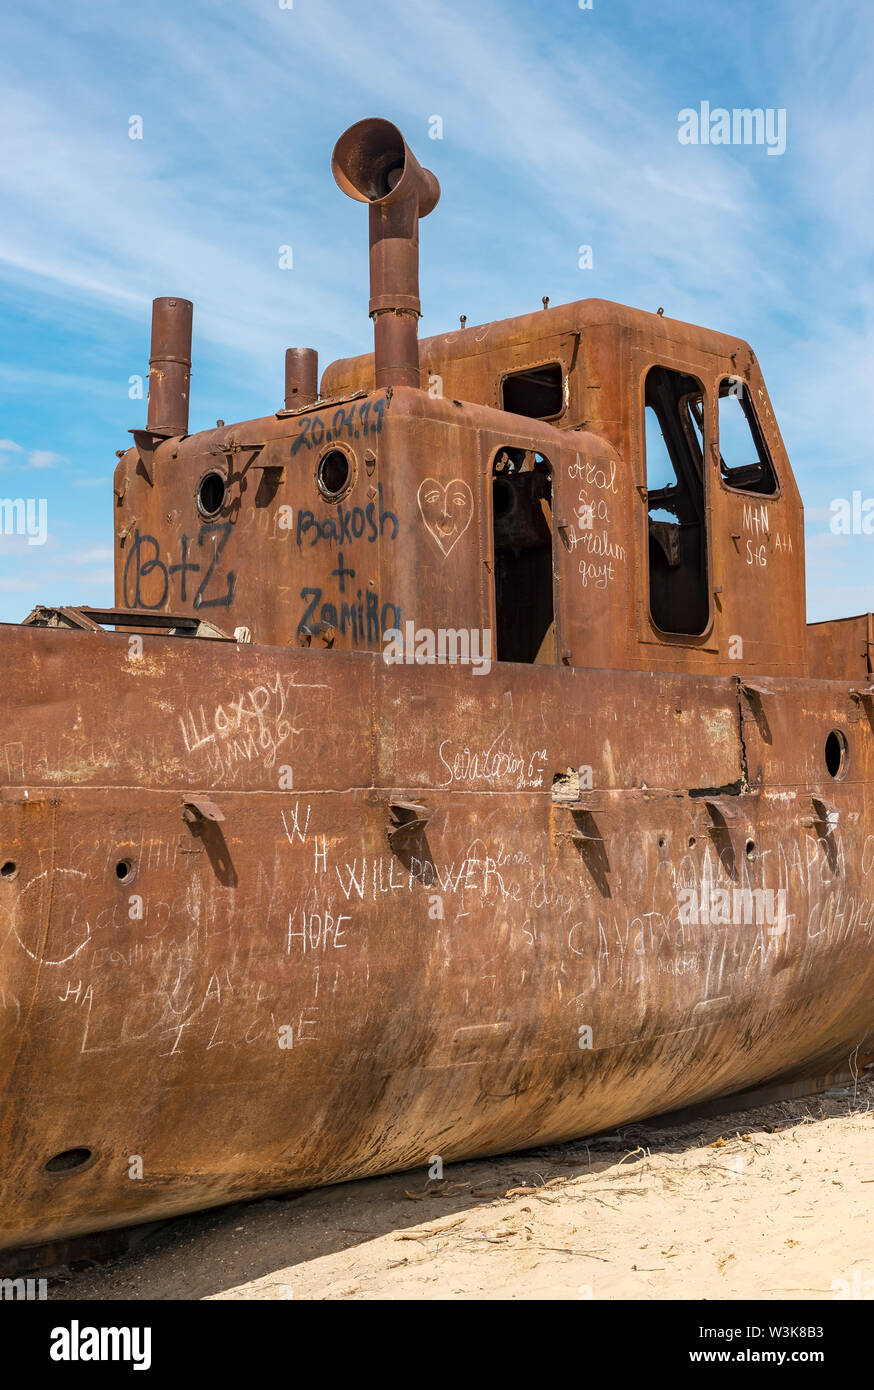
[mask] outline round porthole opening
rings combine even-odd
[[[131,861],[127,859],[122,859],[117,862],[115,868],[116,878],[122,883],[128,882],[133,875],[133,866]]]
[[[209,517],[217,515],[221,509],[225,499],[226,487],[225,478],[219,473],[214,471],[205,475],[200,481],[197,491],[197,501],[198,507],[202,514]]]
[[[751,839],[746,840],[745,852],[747,860],[754,860],[757,856],[757,847],[755,841]]]
[[[92,1151],[87,1148],[72,1148],[57,1154],[50,1158],[45,1165],[45,1172],[52,1174],[69,1173],[84,1166],[92,1156]]]
[[[849,758],[849,746],[846,736],[839,730],[832,730],[828,735],[825,746],[825,760],[827,769],[831,777],[836,780],[842,779],[846,774]]]
[[[17,873],[17,866],[14,861],[8,860],[3,862],[0,868],[0,877],[8,880],[14,878]]]
[[[352,470],[349,457],[341,450],[335,449],[326,453],[319,462],[317,473],[317,481],[320,492],[328,500],[336,500],[344,494],[350,484]]]

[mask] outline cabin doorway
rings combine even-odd
[[[549,462],[539,452],[506,446],[498,450],[492,466],[492,497],[496,628],[496,660],[532,664],[552,664],[556,661],[553,555],[552,472]]]
[[[707,506],[704,471],[705,439],[704,391],[700,381],[689,375],[662,367],[653,367],[647,374],[645,386],[645,446],[648,523],[649,599],[651,618],[658,629],[669,634],[701,635],[706,631],[710,617],[708,569]]]

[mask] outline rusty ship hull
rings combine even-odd
[[[340,137],[332,166],[341,190],[368,206],[373,353],[329,364],[319,383],[314,349],[288,349],[284,408],[261,418],[189,434],[192,303],[171,297],[154,301],[148,422],[118,454],[113,491],[115,610],[37,607],[21,626],[2,627],[0,796],[0,1247],[8,1252],[275,1192],[569,1139],[751,1088],[862,1068],[874,1038],[874,617],[806,624],[803,507],[757,358],[744,340],[594,298],[418,341],[418,230],[440,193],[391,123],[365,120]]]
[[[128,660],[128,637],[6,627],[5,754],[16,775],[4,786],[0,1026],[3,1246],[24,1246],[262,1194],[561,1140],[748,1087],[769,1077],[812,1074],[859,1055],[874,1030],[871,774],[867,752],[839,788],[823,786],[813,756],[847,702],[845,683],[774,681],[767,715],[729,678],[533,668],[473,680],[460,708],[454,669],[388,668],[374,656],[151,639],[147,660]],[[784,891],[788,912],[733,925],[687,921],[677,906],[686,887],[713,905],[721,888]],[[548,769],[587,760],[603,772],[597,794],[556,802]],[[393,805],[418,804],[421,824],[398,838],[390,812]],[[759,791],[735,795],[730,819],[717,789],[762,777]],[[207,788],[223,820],[185,820]],[[88,1153],[72,1170],[46,1170],[54,1155]],[[276,789],[283,766],[294,786]]]

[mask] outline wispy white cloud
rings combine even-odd
[[[102,562],[112,562],[114,558],[112,547],[94,547],[77,554],[71,554],[68,558],[71,563],[77,565],[90,565]]]

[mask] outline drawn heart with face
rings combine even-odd
[[[417,500],[426,527],[437,543],[444,556],[448,555],[470,524],[473,513],[473,495],[467,483],[459,478],[443,484],[430,477],[422,481],[418,491]]]

